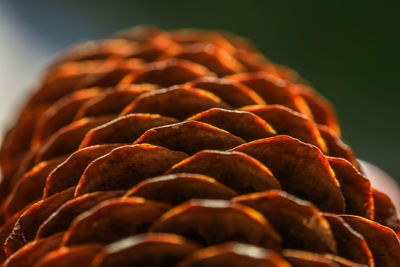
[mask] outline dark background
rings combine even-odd
[[[224,29],[251,39],[266,56],[276,62],[294,68],[320,92],[335,105],[345,140],[354,150],[358,157],[376,164],[400,181],[400,134],[399,103],[400,91],[398,79],[400,54],[399,21],[399,1],[310,1],[287,0],[271,1],[253,1],[249,0],[235,1],[120,1],[16,0],[0,1],[3,9],[26,29],[26,33],[44,45],[49,53],[53,54],[78,41],[90,39],[104,38],[121,29],[142,24],[152,24],[165,29],[172,29],[184,27],[197,27],[209,29]]]

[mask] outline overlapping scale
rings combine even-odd
[[[108,122],[112,120],[114,116],[100,116],[102,117],[90,118],[84,118],[80,120],[74,122],[62,128],[55,133],[39,150],[36,155],[35,160],[36,163],[47,160],[57,157],[67,155],[77,150],[82,140],[88,131],[93,128]]]
[[[47,254],[34,265],[36,267],[55,267],[53,266],[62,267],[68,267],[72,266],[77,267],[86,267],[90,265],[93,259],[97,254],[103,247],[102,245],[98,244],[86,244],[82,245],[73,247],[62,247]]]
[[[180,162],[167,171],[168,174],[175,173],[198,173],[212,177],[221,183],[226,185],[240,194],[281,188],[280,184],[268,168],[255,159],[240,152],[224,152],[212,150],[204,150]]]
[[[51,171],[55,168],[67,158],[65,157],[61,157],[48,161],[42,162],[37,165],[23,176],[15,185],[12,191],[3,205],[4,212],[6,216],[10,216],[23,208],[29,203],[37,200],[41,198],[43,188],[46,182],[47,177]]]
[[[154,128],[147,131],[139,138],[135,142],[134,144],[140,144],[147,143],[164,147],[173,150],[185,152],[190,155],[200,151],[208,149],[217,150],[228,150],[246,142],[241,138],[236,136],[226,131],[205,123],[201,123],[196,121],[185,121],[183,122]]]
[[[307,117],[284,106],[278,105],[253,105],[243,107],[239,110],[247,111],[257,115],[268,123],[276,130],[278,134],[283,135],[288,135],[296,138],[306,143],[312,144],[316,146],[326,153],[330,153],[324,139],[322,138],[320,133],[315,124],[309,119]]]
[[[113,243],[104,248],[100,253],[98,253],[92,262],[91,267],[134,266],[147,266],[151,267],[166,266],[174,266],[181,260],[199,249],[198,245],[179,236],[171,234],[156,234],[148,233],[146,234],[138,235],[133,237],[129,237]]]
[[[16,222],[14,227],[10,235],[4,243],[5,248],[8,253],[12,253],[18,250],[26,244],[31,241],[35,239],[35,234],[39,228],[49,216],[53,214],[60,206],[69,200],[73,198],[74,194],[74,188],[71,188],[56,194],[49,198],[40,201],[36,203],[27,209],[19,218]]]
[[[190,30],[169,33],[153,28],[142,28],[122,33],[111,39],[79,45],[63,54],[46,72],[37,90],[23,108],[14,126],[6,135],[0,151],[0,164],[3,176],[0,186],[0,240],[2,244],[0,258],[4,266],[162,266],[308,266],[398,266],[400,249],[398,236],[400,225],[394,205],[386,195],[371,188],[369,181],[359,171],[358,164],[351,150],[340,138],[340,130],[331,105],[310,87],[293,71],[268,61],[246,40],[224,33]]]
[[[90,117],[102,115],[117,115],[131,102],[136,98],[142,94],[158,87],[151,85],[144,84],[142,85],[129,85],[119,86],[105,90],[100,94],[89,101],[87,101],[81,105],[77,111],[75,116],[75,120],[77,120],[86,117]]]
[[[354,166],[346,160],[339,158],[333,158],[329,157],[328,160],[330,165],[334,171],[337,179],[340,182],[341,190],[346,200],[346,213],[357,215],[359,215],[373,220],[374,214],[374,204],[371,187],[369,180],[364,177],[360,172],[356,170]]]
[[[111,145],[107,144],[103,145],[92,146],[87,148],[83,148],[70,155],[66,160],[56,167],[55,167],[47,177],[45,186],[43,190],[43,197],[44,199],[56,193],[77,185],[82,175],[89,164],[94,160],[108,153],[120,145]]]
[[[246,141],[251,141],[264,138],[270,137],[276,135],[275,130],[267,123],[254,114],[249,112],[227,110],[223,109],[213,108],[208,110],[191,117],[187,120],[193,120],[203,122],[217,127],[225,130],[237,136],[242,138]]]
[[[335,239],[328,223],[320,212],[312,205],[306,202],[302,202],[295,198],[283,192],[271,190],[266,192],[240,196],[234,199],[235,202],[247,205],[262,213],[279,233],[282,237],[285,248],[301,249],[321,253],[337,253],[337,248]]]
[[[395,207],[389,196],[384,193],[374,189],[373,188],[372,193],[374,205],[374,220],[379,223],[389,227],[392,229],[400,236],[400,221]]]
[[[109,244],[122,238],[128,236],[147,232],[155,220],[165,213],[171,206],[161,202],[155,202],[139,198],[128,198],[126,199],[113,199],[102,202],[87,212],[79,216],[72,221],[71,225],[64,236],[62,244],[66,246],[72,246],[80,244],[93,243]]]
[[[88,193],[99,191],[122,190],[127,189],[146,179],[162,174],[175,164],[188,156],[184,153],[170,150],[162,147],[145,144],[143,145],[123,146],[115,149],[106,155],[91,162],[85,170],[81,177],[76,189],[75,196],[79,196]]]
[[[155,127],[172,124],[179,122],[176,119],[152,114],[129,114],[127,115],[116,119],[100,126],[96,127],[89,131],[81,142],[80,147],[86,147],[103,144],[129,144],[135,141],[148,130]]]
[[[179,59],[168,59],[166,60],[150,63],[146,69],[139,72],[134,72],[128,75],[121,80],[120,84],[131,84],[150,83],[165,87],[184,83],[192,80],[199,77],[208,76],[215,76],[215,74],[202,65],[190,61]]]
[[[258,212],[243,205],[221,200],[193,200],[175,207],[160,217],[160,219],[154,222],[150,229],[151,232],[165,232],[179,234],[200,244],[208,246],[223,243],[229,241],[237,241],[277,250],[281,250],[281,238],[266,219]]]
[[[205,78],[200,78],[186,84],[187,85],[195,88],[199,88],[210,92],[222,99],[229,105],[235,108],[237,108],[248,105],[261,105],[265,104],[264,99],[260,96],[253,90],[238,82],[236,82],[226,79],[221,79],[213,77],[203,77]]]
[[[325,219],[328,221],[335,238],[338,251],[338,255],[351,260],[358,263],[363,264],[370,266],[374,266],[372,254],[363,236],[359,233],[352,229],[343,219],[336,215],[330,214],[324,214]]]
[[[400,261],[400,255],[398,252],[400,248],[400,242],[398,237],[395,232],[391,229],[369,220],[365,218],[351,215],[342,215],[342,218],[356,231],[362,235],[365,239],[374,257],[375,266],[382,266],[393,267],[398,265]]]
[[[147,179],[131,189],[126,193],[125,197],[140,197],[161,202],[169,203],[172,205],[176,205],[181,204],[194,198],[199,199],[230,199],[237,195],[235,191],[219,183],[215,179],[199,174],[190,174],[182,173],[180,174],[168,175]]]
[[[213,44],[207,43],[197,43],[193,44],[182,45],[180,50],[175,53],[170,57],[189,60],[200,64],[206,67],[210,70],[215,73],[219,76],[223,76],[244,71],[245,69],[240,62],[224,49],[217,46]]]
[[[222,245],[209,247],[198,251],[194,253],[179,264],[178,267],[194,267],[207,266],[211,267],[224,266],[230,266],[234,267],[247,266],[261,267],[265,266],[272,267],[290,267],[291,265],[275,252],[258,247],[246,244],[234,242],[230,242]]]
[[[41,117],[36,125],[36,129],[34,135],[32,139],[32,147],[37,149],[55,132],[62,127],[67,125],[73,121],[76,112],[78,111],[82,104],[98,95],[101,92],[96,88],[91,89],[83,90],[78,91],[58,100],[58,102],[51,106]]]
[[[273,173],[281,184],[283,190],[310,201],[324,211],[339,213],[343,213],[345,209],[345,205],[344,198],[341,191],[340,186],[328,161],[321,151],[315,147],[288,136],[279,136],[275,137],[253,141],[234,148],[233,151],[238,151],[249,155],[257,159],[270,168]]]
[[[37,262],[43,257],[45,256],[50,252],[57,249],[60,245],[63,237],[63,233],[59,233],[50,237],[31,242],[15,253],[11,255],[7,259],[3,264],[3,266],[12,267],[29,266],[33,266]]]
[[[283,254],[286,260],[295,267],[339,267],[341,266],[337,264],[321,255],[313,253],[306,251],[294,250],[288,249],[283,252]]]
[[[204,110],[214,107],[229,108],[229,106],[221,101],[218,97],[208,92],[199,89],[183,87],[173,87],[169,89],[162,89],[144,94],[125,108],[121,114],[124,115],[131,113],[150,113],[157,114],[182,120]]]
[[[141,59],[127,59],[117,58],[109,60],[114,64],[109,67],[109,69],[105,69],[100,72],[91,73],[87,75],[81,79],[79,81],[74,88],[76,90],[93,87],[95,86],[102,87],[106,87],[113,86],[118,83],[128,74],[132,72],[140,71],[143,67],[144,63]]]
[[[125,191],[109,191],[105,192],[97,192],[83,195],[83,196],[74,198],[66,202],[51,214],[40,226],[36,233],[36,239],[39,239],[53,235],[59,232],[63,232],[67,230],[71,223],[76,217],[100,203],[106,200],[119,197],[123,195]]]
[[[312,113],[308,106],[302,97],[292,90],[290,86],[286,81],[279,78],[275,76],[265,72],[259,72],[255,73],[245,73],[235,74],[225,78],[242,83],[249,87],[258,93],[265,100],[267,104],[279,104],[285,106],[294,110],[305,114],[310,117],[314,117]]]

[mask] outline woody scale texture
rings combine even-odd
[[[0,187],[0,260],[3,267],[26,266],[42,267],[55,266],[151,266],[205,267],[220,266],[328,267],[355,266],[400,267],[400,222],[393,204],[388,196],[372,188],[368,179],[362,172],[350,148],[341,140],[340,131],[332,106],[292,70],[274,64],[262,56],[248,41],[227,33],[190,30],[167,32],[153,28],[136,28],[121,33],[109,39],[76,45],[58,57],[46,71],[36,89],[23,107],[13,126],[5,136],[0,153],[2,176]]]

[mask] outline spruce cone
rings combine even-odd
[[[176,266],[181,267],[222,266],[400,266],[400,224],[391,200],[384,194],[371,188],[369,180],[361,173],[351,150],[340,140],[340,131],[331,105],[305,83],[296,73],[286,68],[272,64],[245,40],[223,33],[190,30],[167,33],[154,28],[141,28],[123,33],[112,39],[78,45],[64,54],[49,68],[37,90],[24,107],[15,125],[7,134],[3,143],[0,156],[3,177],[0,187],[2,226],[0,232],[2,266],[93,266]]]

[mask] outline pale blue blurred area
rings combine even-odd
[[[26,29],[8,13],[3,7],[3,2],[0,5],[0,126],[1,134],[3,134],[6,128],[13,120],[16,115],[16,107],[20,106],[22,101],[24,101],[27,93],[36,82],[40,72],[47,63],[51,55],[51,49],[46,49],[40,42],[36,41],[27,34]]]
[[[1,123],[15,111],[15,105],[24,93],[37,79],[40,72],[57,52],[78,41],[104,38],[121,29],[141,24],[152,24],[167,29],[186,27],[196,27],[227,30],[249,38],[271,59],[294,68],[320,92],[336,106],[345,141],[354,149],[357,156],[381,167],[400,180],[400,113],[399,108],[400,90],[399,81],[400,44],[398,11],[400,7],[400,1],[379,2],[375,1],[299,1],[295,0],[265,1],[250,0],[244,1],[180,1],[129,1],[117,0],[113,1],[23,0],[0,0],[0,46],[1,96],[0,117]]]

